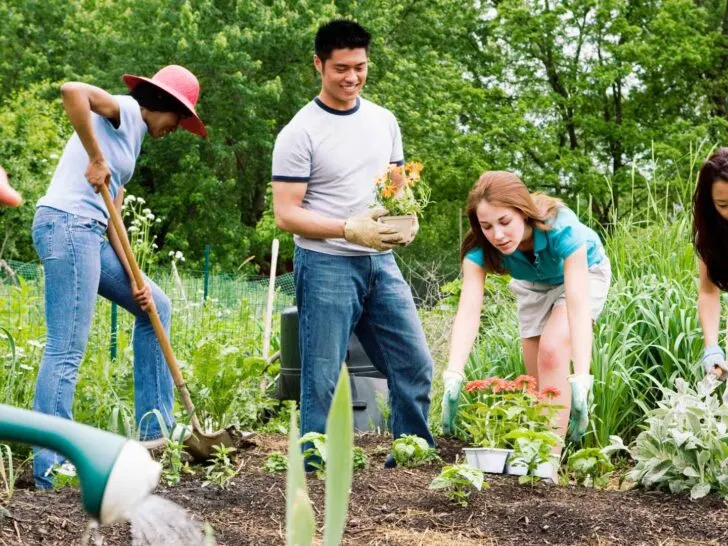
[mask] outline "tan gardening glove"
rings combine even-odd
[[[382,251],[394,248],[402,242],[401,237],[396,228],[377,222],[376,219],[387,214],[388,211],[382,207],[377,207],[355,216],[353,216],[346,220],[344,228],[344,236],[346,240],[352,243]]]

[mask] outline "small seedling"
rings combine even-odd
[[[584,448],[572,454],[568,460],[568,469],[573,472],[577,483],[586,486],[596,486],[603,487],[607,485],[609,477],[614,469],[608,456],[603,453],[601,449],[597,448]]]
[[[227,447],[221,445],[212,447],[214,452],[212,459],[212,463],[205,468],[206,479],[202,485],[203,487],[211,484],[216,485],[222,489],[226,489],[230,484],[233,478],[239,473],[233,466],[229,456],[237,450],[233,447]]]
[[[429,488],[434,490],[443,489],[447,489],[447,495],[454,502],[463,507],[467,506],[469,497],[473,488],[479,491],[485,488],[489,488],[489,484],[484,481],[484,474],[482,470],[473,467],[467,464],[458,464],[454,465],[448,465],[443,468],[439,476],[432,481]]]
[[[354,471],[366,469],[368,466],[368,460],[364,451],[361,447],[353,447],[353,469]]]
[[[264,470],[271,473],[280,472],[286,472],[288,467],[287,462],[287,457],[282,453],[277,451],[268,455],[264,464]]]
[[[435,448],[431,448],[426,440],[415,435],[403,435],[393,442],[392,454],[397,465],[408,467],[416,466],[430,462],[439,461],[440,459]]]
[[[303,455],[306,464],[315,469],[316,476],[320,478],[324,477],[327,455],[327,439],[325,433],[311,432],[304,434],[300,439],[300,444],[303,445],[309,443],[313,445],[304,450]]]
[[[165,450],[160,461],[163,467],[162,478],[168,487],[175,486],[179,484],[183,473],[194,474],[194,470],[190,467],[189,463],[182,461],[182,455],[184,450],[184,446],[182,442],[168,438]]]

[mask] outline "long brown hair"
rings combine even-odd
[[[555,215],[563,204],[561,200],[539,193],[530,193],[526,186],[517,175],[504,171],[488,171],[482,174],[468,195],[466,210],[470,225],[470,228],[462,244],[461,255],[461,261],[469,251],[477,247],[483,250],[485,272],[502,274],[506,272],[501,265],[501,253],[494,246],[489,243],[482,230],[476,211],[481,201],[486,201],[495,206],[514,208],[523,214],[528,225],[547,231],[551,228],[546,222]]]
[[[697,184],[693,197],[693,222],[692,231],[694,247],[698,255],[706,265],[709,279],[723,291],[728,291],[728,253],[726,249],[726,241],[728,241],[728,222],[717,212],[712,196],[712,186],[717,181],[723,181],[728,182],[728,148],[724,147],[715,151],[702,165],[699,174]]]

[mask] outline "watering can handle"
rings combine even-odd
[[[161,347],[175,384],[179,391],[185,408],[190,416],[194,418],[194,409],[189,392],[180,371],[179,365],[166,332],[152,300],[148,312],[152,325]],[[131,269],[135,284],[139,287],[144,286],[144,278],[133,253],[127,234],[120,215],[116,208],[106,185],[102,185],[100,191],[108,212],[112,224],[119,238],[123,250]]]

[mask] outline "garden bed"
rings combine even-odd
[[[399,545],[422,544],[452,545],[501,544],[533,545],[538,544],[652,544],[665,546],[683,544],[728,544],[728,511],[726,503],[714,496],[692,503],[687,496],[640,491],[597,490],[573,486],[519,485],[515,477],[486,475],[491,488],[472,495],[467,509],[450,502],[442,492],[429,490],[428,485],[439,472],[440,465],[385,470],[382,465],[389,445],[386,437],[365,435],[358,438],[356,443],[364,448],[369,458],[371,468],[354,474],[350,512],[345,537],[345,544]],[[159,488],[157,493],[187,508],[196,519],[206,520],[214,527],[219,546],[284,544],[285,474],[268,474],[261,469],[265,458],[272,450],[286,451],[286,439],[282,436],[265,436],[256,438],[257,446],[239,451],[237,464],[242,463],[242,470],[227,490],[221,491],[211,486],[201,487],[202,477],[185,478],[175,488]],[[86,530],[88,521],[81,509],[79,492],[71,488],[45,493],[32,491],[26,471],[16,484],[18,488],[7,507],[12,516],[3,518],[0,527],[0,544],[23,544],[68,545],[78,543]],[[130,544],[129,525],[117,525],[100,531],[104,546]],[[318,521],[322,521],[324,481],[308,479],[309,489]],[[441,455],[446,462],[453,462],[462,445],[452,440],[440,440]]]

